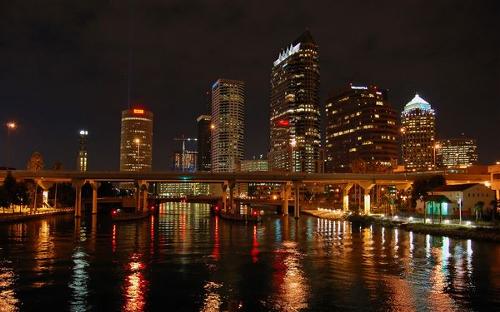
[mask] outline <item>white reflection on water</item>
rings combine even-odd
[[[308,307],[308,297],[309,291],[308,282],[300,263],[303,255],[299,252],[298,247],[296,242],[288,241],[284,241],[281,246],[281,248],[276,251],[276,257],[274,265],[275,271],[273,278],[275,285],[278,289],[277,293],[274,298],[273,303],[274,308],[280,311],[299,311]]]
[[[71,311],[86,311],[87,309],[88,283],[89,277],[87,270],[89,266],[88,255],[83,247],[79,243],[86,241],[86,228],[82,226],[79,219],[75,221],[75,235],[77,245],[74,249],[72,257],[73,265],[72,279],[69,285],[72,291],[72,296],[70,304]]]
[[[0,262],[0,311],[4,312],[19,311],[18,307],[19,301],[16,297],[16,294],[14,290],[15,276],[13,269],[10,267],[10,263],[6,262]]]
[[[220,308],[222,303],[221,296],[218,292],[221,287],[222,287],[222,283],[218,283],[212,282],[210,281],[205,284],[204,289],[206,293],[205,296],[203,306],[200,311],[205,312],[211,312],[220,311]]]
[[[73,255],[73,271],[72,280],[69,286],[72,290],[71,307],[71,311],[85,311],[87,306],[88,284],[88,280],[89,278],[87,270],[89,264],[87,260],[87,255],[82,247],[80,246],[75,248]]]

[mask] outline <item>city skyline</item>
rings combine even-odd
[[[143,20],[151,8],[138,6],[135,16],[136,33],[131,45],[135,48],[132,83],[132,102],[145,104],[159,119],[155,126],[153,168],[158,171],[169,167],[167,160],[172,151],[171,138],[183,134],[191,136],[197,131],[192,121],[199,115],[206,112],[205,94],[212,81],[221,76],[244,80],[247,86],[246,155],[267,154],[268,142],[267,115],[262,113],[268,106],[270,64],[286,42],[309,27],[321,49],[321,75],[320,104],[324,103],[328,90],[349,83],[382,85],[390,90],[393,107],[399,112],[416,92],[431,102],[437,113],[437,139],[457,136],[461,133],[478,140],[480,163],[490,163],[498,160],[499,142],[490,140],[490,126],[498,121],[498,96],[495,92],[498,81],[498,40],[482,40],[475,37],[474,30],[451,18],[441,23],[437,16],[443,8],[438,5],[426,8],[415,5],[398,5],[400,29],[394,29],[384,21],[368,33],[363,26],[355,26],[345,34],[332,30],[342,21],[332,21],[326,13],[304,6],[292,17],[279,17],[271,22],[279,27],[269,34],[263,27],[279,9],[270,5],[257,14],[246,6],[235,5],[235,13],[224,18],[236,18],[234,30],[222,30],[214,26],[211,19],[200,22],[196,34],[215,39],[213,43],[202,40],[203,49],[195,49],[200,43],[178,26],[161,24],[155,35],[170,35],[190,45],[174,47],[141,35],[147,34],[148,26]],[[66,32],[69,20],[53,21],[49,29],[42,27],[54,13],[42,9],[37,12],[27,11],[39,21],[28,27],[19,18],[6,35],[0,54],[7,59],[1,78],[0,97],[4,110],[2,122],[16,120],[19,126],[12,135],[12,160],[15,167],[22,168],[33,151],[41,152],[49,166],[59,160],[67,168],[73,168],[76,147],[75,132],[82,128],[92,133],[89,143],[90,170],[118,168],[119,133],[119,112],[127,107],[127,70],[128,38],[122,33],[111,41],[109,32],[128,25],[127,8],[115,3],[106,8],[117,14],[116,20],[108,20],[102,7],[77,8],[68,12],[61,7],[58,12],[71,15],[92,12],[71,34]],[[469,15],[466,6],[452,4],[448,9],[465,20],[476,22],[483,36],[494,36],[493,27],[484,27],[484,23],[498,23],[493,14],[495,7],[481,7]],[[110,31],[92,36],[94,22],[109,22]],[[339,3],[336,9],[347,11],[358,9],[361,16],[369,16],[369,9]],[[178,17],[183,25],[197,16],[200,10],[194,9]],[[217,48],[225,33],[231,34],[234,45]],[[411,37],[405,33],[409,26],[425,17],[428,26],[411,27]],[[7,21],[16,4],[12,4],[2,13]],[[155,50],[169,53],[165,61],[158,59]],[[19,29],[27,30],[35,36],[16,35]],[[32,50],[19,48],[21,38]],[[195,67],[189,65],[194,57],[200,58]],[[393,13],[389,11],[382,16],[390,20]],[[259,27],[247,29],[252,20]],[[112,51],[118,56],[110,58],[106,51]],[[87,48],[101,42],[95,51]],[[454,32],[461,32],[460,39],[453,36]],[[169,76],[176,72],[175,83]],[[390,5],[382,4],[378,9],[382,10]],[[444,35],[448,44],[440,44]],[[419,51],[420,46],[426,47],[426,52]],[[28,62],[21,62],[21,57],[27,57]],[[463,49],[452,49],[460,44]],[[154,63],[155,72],[149,70]],[[96,160],[92,155],[101,155]]]

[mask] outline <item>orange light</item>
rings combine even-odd
[[[142,109],[133,109],[133,113],[136,114],[144,114],[144,110]]]

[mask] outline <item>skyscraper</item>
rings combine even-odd
[[[389,171],[396,166],[399,155],[399,131],[396,112],[388,102],[388,91],[374,86],[355,86],[351,85],[331,95],[326,102],[325,108],[326,128],[326,172],[384,172]]]
[[[205,115],[200,115],[197,119],[197,146],[198,156],[197,171],[211,171],[211,116]]]
[[[280,53],[278,57],[273,63],[271,78],[270,116],[270,147],[269,158],[271,170],[285,171],[312,172],[318,171],[319,148],[321,143],[320,130],[319,84],[320,80],[318,47],[309,31],[306,31]]]
[[[436,153],[435,130],[435,113],[430,104],[426,101],[416,94],[414,98],[406,104],[401,115],[401,120],[402,126],[401,130],[402,140],[402,156],[406,171],[421,171],[432,170],[436,168]]]
[[[80,130],[79,135],[79,149],[77,159],[77,170],[81,172],[83,172],[87,171],[88,163],[87,141],[88,139],[88,131],[86,130]]]
[[[478,159],[477,147],[476,140],[466,137],[462,135],[461,137],[449,139],[440,140],[437,145],[436,156],[440,165],[445,168],[450,169],[460,169],[469,167],[477,163]]]
[[[235,172],[239,163],[243,159],[244,149],[244,82],[235,80],[219,79],[212,85],[212,111],[211,120],[213,129],[211,129],[211,156],[212,166],[211,170],[214,172]]]
[[[153,112],[137,107],[122,111],[121,126],[120,164],[120,171],[150,171],[152,167]]]

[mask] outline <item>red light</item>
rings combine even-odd
[[[117,210],[113,210],[112,213],[112,215],[117,215],[118,211],[117,213]]]
[[[257,212],[255,211],[253,211],[252,214],[253,216],[257,216]]]
[[[285,120],[283,119],[278,121],[278,126],[283,127],[288,127],[290,124],[288,120]]]
[[[215,211],[219,211],[219,207],[217,206],[215,206]]]

